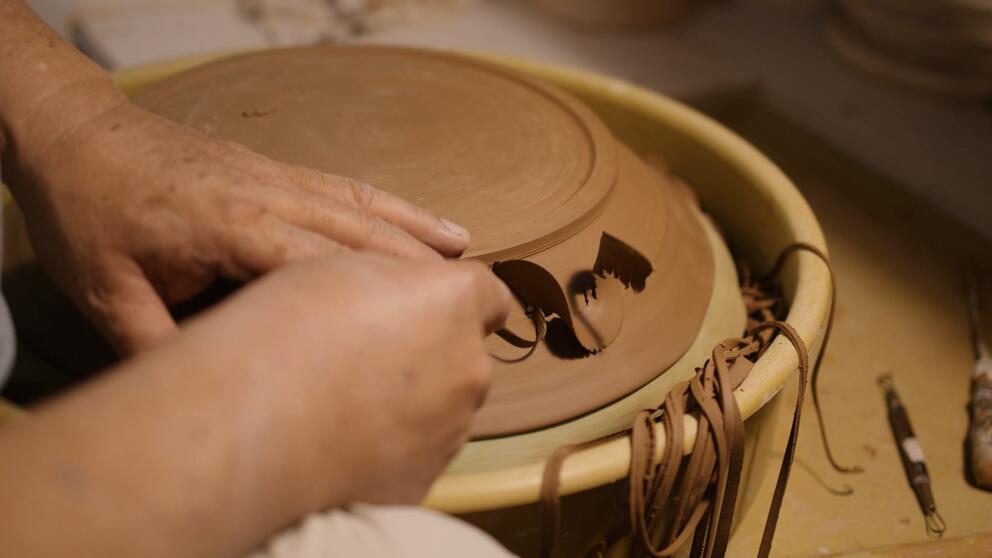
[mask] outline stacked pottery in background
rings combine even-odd
[[[688,0],[534,0],[534,3],[547,13],[565,21],[591,28],[625,28],[652,27],[677,22],[689,15],[700,2]]]
[[[982,98],[992,96],[992,0],[837,0],[835,13],[828,31],[830,42],[845,59],[877,76],[909,86],[921,91],[960,98]]]

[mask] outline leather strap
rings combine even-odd
[[[771,271],[766,275],[764,282],[770,282],[776,280],[789,256],[794,253],[801,251],[812,254],[820,259],[827,267],[830,273],[831,283],[831,296],[828,322],[821,346],[821,354],[825,352],[831,336],[837,299],[837,287],[835,275],[827,255],[815,246],[802,242],[793,244],[783,249]],[[821,356],[815,364],[812,372],[811,383],[811,391],[823,446],[829,461],[834,469],[842,473],[858,473],[863,472],[863,468],[859,466],[846,466],[839,463],[834,456],[829,443],[819,400],[818,380],[820,375],[820,366],[824,360]]]
[[[777,480],[758,553],[758,558],[765,558],[769,556],[780,511],[791,470],[797,445],[803,403],[809,372],[809,357],[802,340],[792,327],[785,322],[775,321],[759,325],[756,329],[761,330],[775,328],[785,335],[795,348],[799,356],[799,384],[796,403],[790,433]]]
[[[770,273],[761,280],[753,280],[746,267],[741,269],[742,293],[748,313],[748,328],[745,337],[726,339],[714,348],[710,357],[691,379],[675,386],[660,406],[640,412],[629,429],[607,437],[630,435],[631,461],[628,476],[628,516],[611,528],[607,538],[595,546],[589,554],[598,555],[628,533],[633,537],[632,556],[671,557],[692,539],[691,556],[710,558],[725,555],[733,521],[743,462],[745,435],[743,421],[733,393],[779,332],[794,346],[798,356],[799,390],[790,433],[776,483],[758,554],[762,558],[769,556],[796,449],[805,391],[810,377],[809,355],[801,338],[789,324],[776,318],[776,314],[784,314],[784,302],[775,281],[789,255],[801,251],[815,254],[830,268],[826,255],[811,245],[800,243],[785,248]],[[545,464],[541,497],[543,525],[542,556],[551,558],[555,556],[561,513],[559,489],[561,463],[574,452],[604,442],[600,440],[558,448]],[[692,453],[684,460],[682,454],[685,441],[684,420],[686,413],[696,417],[698,427]],[[827,442],[816,390],[819,362],[812,372],[812,390],[824,446]],[[656,461],[655,423],[663,425],[667,443],[660,461]],[[826,348],[832,326],[836,292],[834,287],[822,351]],[[851,473],[859,468],[839,466],[827,449],[833,467]]]

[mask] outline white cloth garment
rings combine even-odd
[[[513,556],[486,533],[464,522],[446,515],[419,507],[375,506],[358,504],[345,510],[337,509],[308,516],[300,524],[273,537],[264,548],[252,553],[248,558],[506,558]]]

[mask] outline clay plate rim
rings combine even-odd
[[[471,246],[461,257],[484,260],[488,262],[513,258],[523,258],[565,241],[590,224],[603,210],[609,199],[617,174],[617,161],[614,136],[592,110],[566,93],[512,69],[459,53],[415,48],[378,45],[336,45],[326,45],[339,55],[356,52],[427,58],[448,65],[464,65],[499,78],[515,86],[529,90],[573,119],[577,127],[583,131],[589,147],[590,169],[583,182],[575,187],[574,194],[547,213],[546,220],[560,225],[536,237],[528,231],[509,231],[500,246],[489,249],[478,249]],[[159,77],[162,81],[150,81],[132,96],[133,100],[153,112],[161,102],[184,89],[196,88],[198,83],[212,78],[212,68],[223,67],[227,70],[237,69],[237,65],[249,65],[265,58],[278,58],[298,51],[313,50],[313,46],[287,48],[242,52],[235,55],[212,60]]]

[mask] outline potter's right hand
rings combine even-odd
[[[0,536],[13,555],[148,556],[239,556],[257,548],[266,538],[312,512],[355,502],[410,503],[418,502],[466,438],[472,415],[485,397],[492,369],[482,339],[504,321],[511,297],[501,282],[478,263],[435,260],[403,260],[368,254],[346,253],[286,266],[254,282],[186,324],[174,338],[123,363],[118,369],[34,410],[31,417],[0,430],[0,492],[12,513],[0,513]]]
[[[263,392],[266,397],[240,410],[258,429],[241,432],[247,445],[280,440],[281,456],[295,464],[294,470],[309,488],[339,481],[346,501],[416,503],[467,438],[470,419],[483,400],[490,382],[491,359],[483,345],[485,336],[503,325],[512,296],[503,284],[483,266],[473,262],[409,261],[364,254],[343,254],[332,258],[294,265],[256,282],[184,329],[175,343],[158,356],[185,363],[195,358],[232,371],[242,390]],[[256,451],[273,451],[260,445]]]

